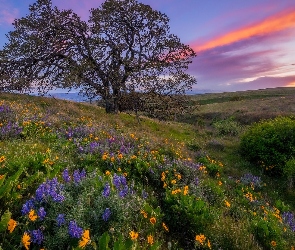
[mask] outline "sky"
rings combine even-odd
[[[196,77],[197,83],[193,88],[193,92],[222,92],[261,89],[279,87],[295,87],[295,0],[172,0],[138,0],[139,2],[149,5],[154,9],[166,14],[170,19],[170,33],[177,35],[183,43],[188,45],[196,51],[197,56],[189,66],[188,73]],[[8,40],[5,34],[14,29],[12,23],[14,19],[23,17],[28,14],[28,6],[36,1],[32,0],[0,0],[0,51]],[[99,7],[104,0],[52,0],[53,4],[61,9],[71,9],[84,19],[88,20],[90,9]]]

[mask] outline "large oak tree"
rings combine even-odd
[[[60,10],[52,4],[51,0],[39,0],[30,6],[28,16],[13,21],[14,30],[7,34],[8,42],[0,52],[0,89],[8,91],[12,90],[25,91],[32,89],[38,89],[39,93],[44,93],[53,88],[77,88],[89,98],[100,97],[104,100],[107,112],[118,112],[120,101],[124,95],[136,92],[147,93],[156,93],[160,95],[169,95],[182,94],[196,82],[195,78],[185,72],[196,54],[188,45],[184,45],[176,35],[170,34],[169,19],[166,15],[134,0],[106,0],[99,8],[91,9],[89,21],[85,22],[71,10]]]

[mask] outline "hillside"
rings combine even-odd
[[[286,181],[280,177],[269,176],[245,160],[239,153],[240,136],[253,122],[282,115],[295,115],[295,88],[279,88],[266,90],[191,96],[193,112],[180,118],[182,122],[168,121],[158,121],[142,116],[140,124],[132,114],[107,115],[103,109],[94,105],[47,98],[13,94],[0,93],[0,249],[91,249],[294,249],[295,245],[295,191],[286,189]]]

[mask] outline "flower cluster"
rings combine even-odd
[[[282,215],[283,222],[290,226],[291,229],[294,233],[295,231],[295,218],[293,213],[291,212],[284,212]]]

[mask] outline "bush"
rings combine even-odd
[[[217,121],[213,123],[213,127],[217,130],[219,136],[220,135],[227,135],[234,136],[238,135],[241,131],[242,127],[241,126],[238,122],[234,121],[234,120],[232,117],[224,120]]]
[[[246,159],[255,164],[259,164],[263,169],[273,174],[282,174],[285,166],[288,161],[295,155],[295,117],[279,117],[274,119],[273,119],[256,123],[245,132],[241,139],[240,149],[242,154]]]

